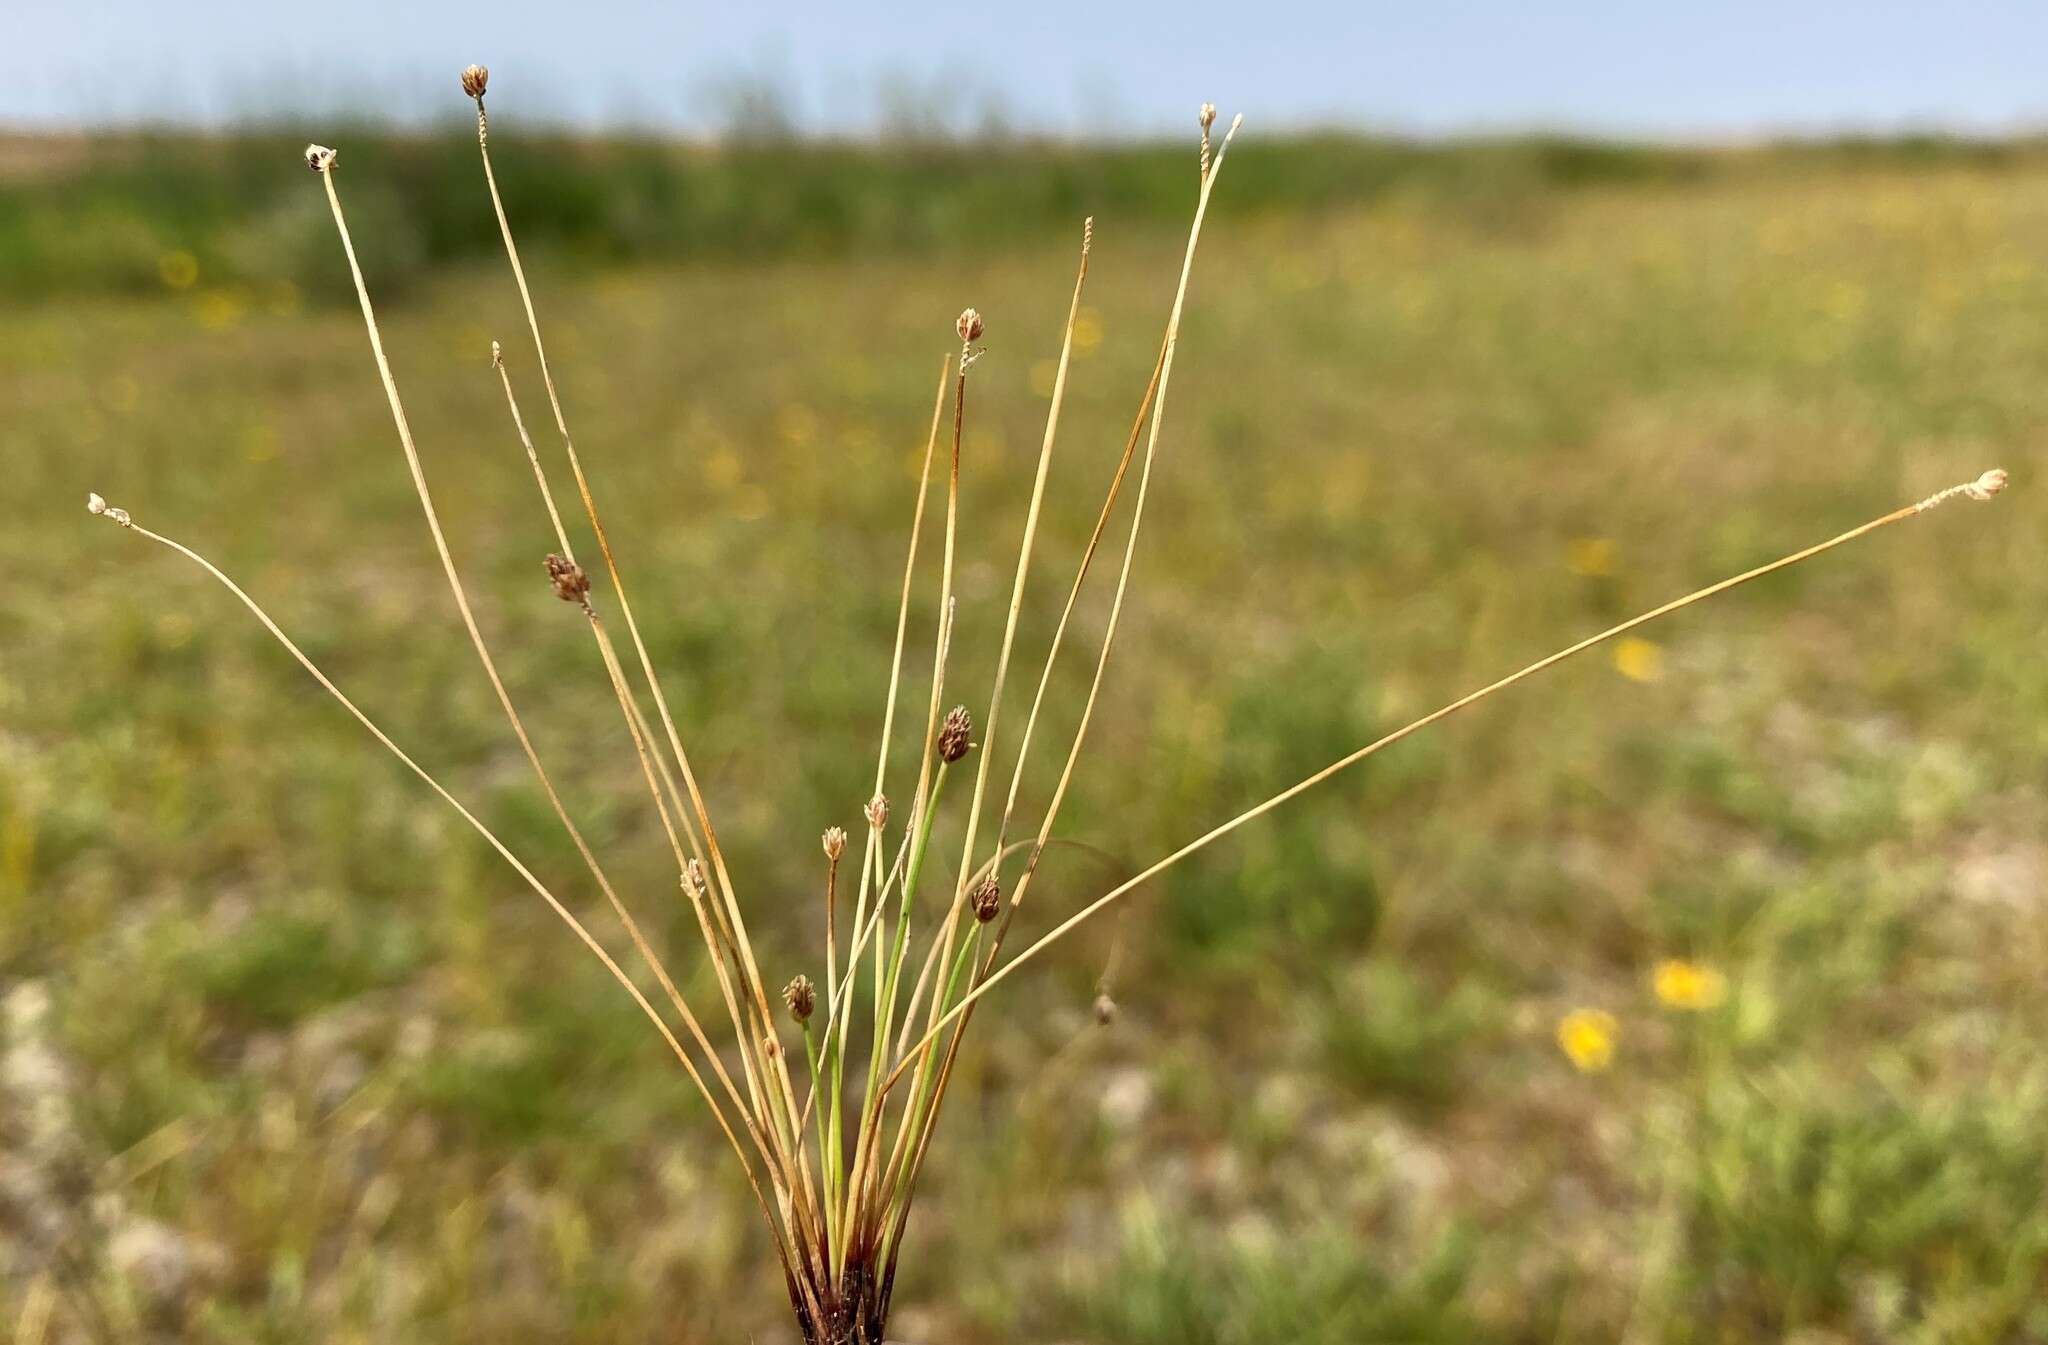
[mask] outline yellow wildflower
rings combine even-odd
[[[1727,992],[1726,978],[1719,970],[1683,959],[1666,959],[1658,963],[1653,972],[1652,983],[1657,998],[1667,1007],[1689,1011],[1701,1011],[1713,1009],[1725,1001]]]
[[[1103,337],[1102,321],[1096,309],[1084,307],[1077,313],[1073,329],[1073,348],[1076,355],[1084,358],[1094,352],[1101,344]]]
[[[1031,366],[1029,372],[1030,390],[1035,397],[1049,398],[1053,392],[1057,373],[1057,362],[1049,358],[1036,360]]]
[[[1566,567],[1573,573],[1583,577],[1594,578],[1610,576],[1615,572],[1619,548],[1612,539],[1601,537],[1578,537],[1567,542],[1565,553]]]
[[[182,290],[190,288],[198,279],[199,269],[196,257],[188,251],[174,250],[163,254],[158,261],[159,275],[165,285],[171,289]]]
[[[1558,1022],[1555,1035],[1559,1047],[1577,1069],[1584,1073],[1598,1073],[1607,1069],[1613,1060],[1618,1034],[1618,1024],[1614,1016],[1602,1010],[1580,1008],[1566,1014]]]
[[[792,404],[781,409],[776,416],[776,432],[786,444],[795,448],[802,448],[813,442],[817,435],[819,426],[818,417],[807,407],[800,404]]]
[[[1612,657],[1614,666],[1621,675],[1632,681],[1648,684],[1660,680],[1663,674],[1663,648],[1653,642],[1636,637],[1625,637],[1616,643]]]
[[[222,290],[210,289],[199,294],[192,304],[194,314],[201,327],[216,331],[235,326],[243,316],[244,306],[237,294]]]

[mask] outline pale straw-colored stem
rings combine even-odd
[[[702,1039],[701,1028],[692,1026],[743,1116],[748,1117],[750,1132],[768,1155],[771,1174],[778,1182],[788,1179],[790,1158],[761,1089],[753,1046],[762,1038],[749,1006],[735,994],[727,947],[699,894],[688,896],[741,1050],[741,1061],[751,1107],[741,1103],[721,1059]],[[696,837],[663,757],[650,749],[651,733],[640,711],[603,620],[586,594],[581,606],[627,726],[645,780],[680,872],[687,872],[688,858],[673,819],[679,818],[689,836],[689,851],[697,850]],[[493,358],[512,419],[566,560],[575,559],[544,469],[529,434],[499,348],[493,342]],[[758,1126],[767,1126],[774,1143],[764,1142]]]
[[[961,454],[967,374],[974,357],[970,334],[963,326],[961,354],[955,380],[945,536],[941,573],[941,620],[936,642],[930,707],[913,814],[923,831],[914,846],[913,869],[906,872],[900,895],[898,925],[871,1051],[869,1085],[861,1135],[868,1143],[857,1146],[857,1155],[865,1153],[870,1196],[879,1197],[887,1173],[875,1165],[884,1129],[883,1105],[887,1091],[876,1086],[894,1023],[901,969],[908,943],[910,918],[916,890],[915,865],[924,852],[934,819],[927,807],[927,788],[938,790],[931,771],[936,742],[945,670],[954,609],[953,585],[957,532]],[[876,1201],[871,1198],[862,1213],[873,1231],[878,1231]],[[913,1022],[908,1014],[903,1022],[906,1036]]]
[[[1205,156],[1203,177],[1176,293],[1167,323],[1158,387],[1145,450],[1140,466],[1132,518],[1122,562],[1094,673],[1065,763],[1043,817],[1036,847],[1026,864],[1008,904],[1013,911],[1022,904],[1072,778],[1090,726],[1122,614],[1148,498],[1149,487],[1167,407],[1179,331],[1201,231],[1211,196],[1241,118],[1235,117],[1211,159]],[[990,964],[1000,948],[1001,930],[990,945]]]
[[[980,980],[995,960],[1014,914],[1028,890],[1084,744],[1120,620],[1145,511],[1149,484],[1163,423],[1179,329],[1206,212],[1230,142],[1242,118],[1234,120],[1213,161],[1206,161],[1174,298],[1167,321],[1157,373],[1157,392],[1152,401],[1150,430],[1140,468],[1135,503],[1122,564],[1091,685],[1066,761],[1045,812],[1035,845],[989,944],[988,954],[975,979]],[[913,1051],[921,1053],[937,1034],[940,1022],[959,1016],[951,1010],[931,1023]],[[910,1054],[901,1051],[883,1092],[887,1092],[901,1076]],[[913,1088],[909,1105],[914,1107],[922,1086]],[[965,1005],[974,998],[971,993],[960,1002]],[[919,1077],[923,1076],[924,1062],[920,1058]]]
[[[287,653],[386,750],[434,792],[511,867],[598,960],[643,1013],[678,1060],[709,1109],[739,1161],[748,1182],[777,1239],[778,1254],[788,1265],[792,1252],[760,1186],[754,1166],[701,1073],[665,1019],[612,956],[550,889],[472,812],[353,702],[240,585],[201,554],[180,542],[137,524],[122,510],[101,509],[109,517],[127,529],[178,554],[200,567],[238,599]]]
[[[488,147],[482,98],[478,98],[479,149],[488,189],[553,414],[585,510],[600,548],[635,653],[701,830],[712,873],[743,960],[740,970],[762,1021],[773,1022],[766,991],[737,904],[735,891],[701,793],[631,607],[614,554],[569,429],[544,346],[531,293],[496,181]]]
[[[473,648],[520,747],[549,804],[640,956],[653,972],[670,1003],[706,1052],[723,1082],[730,1088],[722,1063],[703,1038],[701,1026],[638,923],[619,896],[585,838],[571,818],[537,752],[497,668],[470,603],[440,521],[396,382],[381,340],[381,332],[342,207],[331,163],[320,173],[359,302],[373,356],[414,487],[452,595]],[[536,456],[513,401],[514,419],[545,498],[565,558],[574,559]],[[511,400],[510,384],[494,345],[494,360]],[[750,1124],[748,1129],[758,1144],[762,1138]]]
[[[1149,417],[1157,392],[1166,349],[1163,342],[1108,488],[1052,636],[1024,726],[997,835],[997,849],[1004,850],[1040,714],[1049,690],[1050,680],[1081,593],[1106,531]]]
[[[1075,770],[1090,725],[1120,621],[1148,497],[1149,484],[1163,426],[1180,325],[1207,208],[1230,144],[1243,119],[1235,117],[1211,159],[1206,124],[1203,129],[1203,150],[1198,197],[1156,373],[1156,392],[1125,551],[1093,677],[1064,767],[1046,809],[1035,843],[974,977],[978,984],[993,966],[1015,914],[1028,891]],[[901,1191],[888,1193],[896,1214],[884,1246],[891,1249],[904,1223],[967,1024],[959,1010],[975,997],[970,991],[955,1008],[934,1016],[925,1037],[914,1049],[919,1063],[906,1106],[906,1114],[915,1113],[923,1101],[930,1048],[944,1019],[961,1018],[961,1027],[953,1033],[940,1068],[939,1082],[912,1157],[903,1171]],[[909,1058],[901,1052],[884,1091],[893,1087]],[[1074,594],[1087,570],[1085,558]]]
[[[932,769],[956,607],[951,596],[951,538],[957,507],[957,445],[965,372],[956,377],[955,462],[948,502],[948,547],[942,574],[943,597],[935,640],[931,697],[920,772],[904,848],[910,858],[900,883],[896,938],[877,941],[877,1009],[870,1052],[868,1085],[855,1147],[855,1174],[874,1182],[873,1161],[883,1123],[881,1109],[885,1094],[878,1086],[892,1028],[916,885],[913,875],[917,859],[928,842],[933,810],[929,806],[944,770],[935,778]],[[882,903],[878,892],[877,914]],[[849,1196],[857,1205],[860,1197]],[[884,943],[890,946],[885,958]]]
[[[950,351],[943,359],[923,458],[904,569],[884,717],[871,802],[883,799],[902,666],[912,585],[938,432],[941,421],[952,359]],[[871,824],[865,828],[867,834],[862,867],[862,877],[854,914],[855,944],[849,954],[848,970],[849,984],[854,980],[860,955],[859,943],[866,935],[871,874],[879,882],[881,868],[878,857],[883,844],[882,829]],[[838,1019],[840,1035],[836,1066],[842,1064],[847,1047],[849,1024],[838,1016],[835,1006],[834,1019]],[[835,1078],[835,1094],[842,1086],[840,1078]],[[836,1007],[837,995],[830,997]]]
[[[554,420],[623,617],[642,675],[650,693],[703,838],[716,898],[722,901],[729,932],[739,953],[738,971],[743,993],[750,996],[759,1023],[773,1025],[767,994],[737,901],[737,896],[702,795],[632,609],[620,571],[573,440],[549,364],[529,286],[497,184],[489,151],[483,99],[477,98],[479,151],[489,194],[519,295]],[[782,1077],[783,1091],[789,1091],[786,1057],[779,1050],[770,1064]],[[742,1032],[742,1051],[757,1049]],[[802,1165],[801,1151],[792,1157]]]
[[[1027,584],[1041,508],[1058,430],[1072,350],[1073,332],[1086,282],[1093,227],[1092,217],[1085,221],[1078,271],[1063,332],[1061,347],[1013,580],[1013,586],[986,715],[981,727],[975,781],[966,819],[955,896],[944,918],[941,936],[933,941],[936,966],[950,966],[959,917],[968,889],[986,788],[995,753],[1004,691]],[[943,1007],[944,994],[934,993],[929,1014],[933,1022]],[[919,1002],[915,992],[906,1013],[906,1023],[915,1018]],[[920,990],[935,961],[928,957],[926,969],[919,975]]]
[[[1812,558],[1885,527],[1916,516],[1957,497],[1988,501],[2006,486],[2006,473],[1993,469],[1972,482],[1953,487],[1858,526],[1836,536],[1665,603],[1557,651],[1393,731],[1326,766],[1288,788],[1219,825],[1115,887],[1050,930],[970,991],[941,1021],[934,1033],[964,1012],[1002,980],[1108,906],[1209,845],[1374,754],[1451,715],[1608,640],[1741,585]]]

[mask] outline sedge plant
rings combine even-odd
[[[440,520],[342,207],[335,150],[309,145],[305,160],[325,192],[400,450],[463,628],[537,784],[658,995],[646,993],[597,932],[426,768],[392,740],[285,632],[250,594],[194,549],[149,529],[94,494],[89,509],[196,564],[229,590],[317,683],[481,837],[571,930],[653,1025],[712,1115],[767,1228],[803,1338],[814,1345],[880,1345],[915,1195],[973,1015],[996,986],[1086,922],[1200,851],[1399,740],[1614,637],[1961,497],[1987,501],[2007,483],[1996,470],[1588,635],[1363,746],[1208,830],[1052,924],[1047,932],[1005,956],[1007,938],[1049,845],[1085,746],[1123,614],[1155,469],[1159,466],[1181,322],[1205,219],[1238,121],[1215,139],[1213,105],[1201,107],[1192,220],[1157,356],[1070,583],[1013,747],[1002,713],[1068,381],[1075,323],[1087,281],[1093,222],[1086,222],[992,679],[980,712],[948,703],[964,428],[985,319],[971,307],[956,319],[957,349],[943,355],[912,513],[872,786],[857,839],[836,825],[822,832],[823,947],[813,970],[772,988],[749,939],[747,909],[631,601],[548,360],[536,307],[490,160],[486,70],[471,65],[460,79],[476,107],[481,170],[575,497],[595,545],[603,589],[577,559],[563,511],[497,345],[490,361],[552,531],[543,566],[552,593],[579,613],[598,652],[635,758],[718,992],[715,1006],[693,1006],[651,944],[558,792],[500,675]],[[1106,543],[1118,564],[1085,698],[1046,807],[1033,819],[1020,811],[1020,787],[1080,596]],[[934,474],[944,475],[938,598],[915,761],[891,760],[898,712],[916,674],[907,669],[914,572],[927,535]],[[1132,500],[1119,548],[1110,524],[1126,494]]]

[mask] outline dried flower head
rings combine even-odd
[[[1981,501],[1988,501],[2002,491],[2008,483],[2008,473],[2003,469],[1994,468],[1985,472],[1974,482],[1964,487],[1964,493],[1974,500]]]
[[[945,717],[937,736],[937,750],[942,762],[950,764],[958,761],[966,755],[971,745],[972,718],[965,706],[955,706]]]
[[[87,511],[96,516],[103,516],[124,527],[133,526],[129,514],[123,509],[109,505],[97,492],[88,492]]]
[[[886,824],[889,811],[889,802],[885,795],[877,794],[863,807],[864,814],[871,828],[880,831]]]
[[[706,895],[706,884],[703,866],[698,859],[692,858],[685,864],[681,878],[681,884],[685,894],[694,900],[700,900]]]
[[[550,553],[545,559],[545,566],[558,598],[566,602],[581,603],[586,601],[590,586],[587,576],[578,564],[554,553]]]
[[[1202,132],[1206,136],[1216,120],[1217,110],[1214,104],[1209,102],[1205,102],[1200,105],[1198,119]]]
[[[979,923],[986,924],[994,920],[1001,910],[1001,885],[993,874],[984,877],[970,889],[968,896],[976,919]]]
[[[1922,500],[1913,507],[1915,512],[1925,512],[1955,498],[1962,497],[1981,502],[1989,501],[2004,490],[2009,480],[2008,473],[2003,469],[1994,468],[1983,473],[1973,481],[1949,487]]]
[[[985,329],[984,320],[975,308],[970,307],[963,310],[956,323],[956,329],[963,344],[971,343],[981,338]]]
[[[334,165],[338,155],[334,149],[316,144],[309,143],[303,151],[306,164],[309,170],[317,172],[330,171]]]
[[[792,1016],[800,1024],[806,1023],[814,1011],[816,999],[814,984],[804,974],[798,974],[783,988],[782,997]]]
[[[848,835],[843,828],[835,826],[825,830],[822,837],[822,848],[828,860],[836,863],[842,855]]]
[[[1092,1007],[1094,1016],[1098,1025],[1107,1026],[1113,1022],[1118,1012],[1117,1003],[1105,992],[1097,994]]]
[[[489,73],[486,67],[478,64],[469,64],[461,71],[461,85],[465,94],[474,99],[480,99],[486,91]]]

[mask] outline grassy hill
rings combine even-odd
[[[800,255],[924,254],[1007,247],[1096,213],[1127,228],[1176,227],[1187,206],[1187,147],[1140,144],[1113,148],[1040,143],[740,144],[720,148],[655,141],[522,136],[515,121],[500,117],[496,158],[502,191],[529,245],[583,264]],[[148,290],[163,280],[166,254],[188,259],[207,284],[258,286],[290,282],[329,296],[339,293],[324,259],[328,224],[316,196],[289,172],[308,137],[342,147],[352,199],[387,291],[396,291],[436,267],[495,254],[497,233],[476,187],[473,130],[401,137],[374,127],[323,126],[208,137],[168,133],[97,139],[0,138],[0,293],[20,296],[95,290]],[[1704,151],[1547,138],[1429,144],[1331,134],[1266,142],[1240,165],[1233,208],[1264,213],[1320,211],[1393,199],[1426,201],[1451,213],[1507,224],[1518,211],[1556,192],[1620,183],[1700,182],[1716,177],[1943,164],[2017,170],[2045,157],[2035,143],[1900,140]]]

